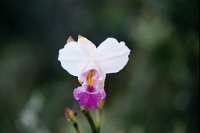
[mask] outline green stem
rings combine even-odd
[[[105,101],[105,99],[101,100],[99,103],[99,107],[96,111],[96,130],[97,132],[95,133],[100,133],[100,129],[102,116],[103,109]]]
[[[102,110],[101,109],[97,109],[96,112],[96,127],[97,133],[101,132],[100,131],[101,121],[102,114]]]
[[[81,131],[76,121],[75,123],[74,121],[73,125],[77,133],[81,133]]]
[[[88,121],[91,127],[92,131],[92,133],[97,133],[97,131],[93,120],[90,114],[88,109],[85,108],[80,106],[80,109],[83,114],[84,114]]]

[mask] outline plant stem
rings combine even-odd
[[[102,99],[99,103],[99,107],[96,111],[96,130],[97,132],[95,133],[99,133],[100,131],[101,122],[103,109],[105,101],[105,99]]]
[[[73,125],[75,129],[77,132],[77,133],[81,133],[81,131],[76,121],[74,124],[73,122]]]
[[[88,121],[91,127],[92,131],[92,133],[97,133],[97,131],[93,120],[90,114],[88,109],[85,108],[80,106],[80,109],[83,114],[84,114]]]
[[[102,114],[102,110],[101,109],[97,109],[96,112],[96,127],[97,133],[101,132],[100,131],[101,120]]]

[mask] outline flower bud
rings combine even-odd
[[[66,117],[68,120],[73,122],[74,124],[76,122],[76,118],[77,114],[75,111],[70,109],[66,107],[64,112]]]

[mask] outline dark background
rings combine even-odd
[[[107,93],[106,103],[103,116],[102,133],[199,133],[199,19],[199,0],[102,0],[1,0],[0,3],[0,133],[76,133],[71,124],[67,121],[63,113],[66,106],[77,110],[78,114],[79,124],[85,133],[90,132],[89,127],[81,113],[78,110],[78,103],[73,97],[73,89],[79,85],[77,78],[70,75],[60,66],[60,62],[57,60],[59,49],[63,48],[68,36],[72,36],[76,39],[79,34],[86,37],[98,46],[103,41],[108,37],[113,37],[120,41],[125,41],[127,45],[131,50],[130,59],[125,68],[117,74],[113,74],[107,75],[105,88]]]

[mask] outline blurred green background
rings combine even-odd
[[[65,42],[70,35],[76,39],[79,34],[86,37],[98,46],[103,41],[108,37],[114,37],[121,41],[125,41],[127,45],[131,50],[130,60],[124,69],[118,73],[107,75],[106,84],[105,88],[107,93],[106,105],[103,114],[102,133],[199,133],[199,15],[199,0],[102,0],[17,0],[1,0],[0,3],[0,133],[75,133],[71,123],[67,121],[64,115],[64,109],[66,106],[77,111],[80,126],[85,133],[89,133],[90,129],[83,116],[78,109],[78,103],[73,97],[73,89],[79,85],[77,78],[70,75],[61,67],[58,59],[58,50],[64,47]]]

